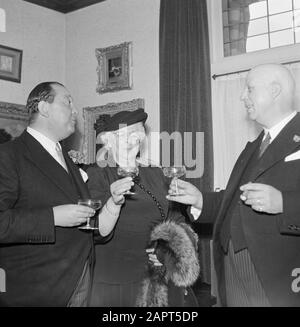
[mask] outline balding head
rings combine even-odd
[[[293,107],[293,103],[295,88],[295,82],[293,76],[287,68],[278,64],[265,64],[254,67],[247,75],[246,84],[244,91],[242,95],[242,99],[247,109],[250,119],[255,120],[264,127],[270,128],[271,127],[294,111]]]
[[[285,66],[278,64],[266,64],[264,65],[260,65],[255,67],[250,71],[249,75],[251,74],[255,74],[259,76],[264,80],[265,80],[266,84],[270,85],[273,83],[277,83],[281,86],[281,90],[285,95],[293,97],[294,96],[295,88],[295,82],[293,77],[291,73]]]

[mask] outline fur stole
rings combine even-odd
[[[171,281],[178,287],[184,287],[191,286],[198,278],[200,271],[197,249],[198,237],[189,225],[182,223],[177,223],[170,221],[166,221],[155,226],[151,233],[150,238],[149,248],[154,248],[158,259],[163,265],[161,266],[155,266],[149,261],[146,268],[146,275],[142,282],[141,288],[136,301],[136,306],[141,307],[168,307],[168,282]]]

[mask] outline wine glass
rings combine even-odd
[[[178,178],[183,176],[186,174],[186,170],[185,166],[172,166],[168,167],[163,167],[163,172],[165,176],[170,178],[174,178],[175,182],[175,184],[176,192],[173,194],[171,195],[177,196],[175,195],[180,195],[178,191],[178,181],[177,183]]]
[[[101,208],[102,203],[101,200],[97,199],[93,199],[88,198],[84,199],[79,199],[77,204],[87,206],[95,210],[96,211]],[[90,217],[88,217],[87,220],[87,224],[83,226],[78,227],[79,229],[88,230],[95,230],[99,229],[96,227],[92,227],[90,224]]]
[[[132,178],[136,177],[139,173],[139,168],[137,166],[133,166],[121,167],[119,166],[117,170],[117,174],[120,176],[125,177],[132,177]],[[134,195],[135,193],[129,190],[124,193],[126,195]]]

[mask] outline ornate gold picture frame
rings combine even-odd
[[[98,75],[98,83],[96,91],[99,93],[111,92],[116,91],[128,89],[132,88],[132,42],[125,42],[118,45],[108,47],[104,48],[100,48],[96,49],[96,57],[98,61],[97,73]]]
[[[28,111],[24,105],[17,104],[5,102],[0,102],[0,143],[6,142],[6,136],[10,136],[10,138],[14,138],[20,135],[28,124],[29,119],[29,115]]]
[[[105,105],[92,107],[87,107],[83,108],[84,130],[82,152],[84,159],[84,164],[91,164],[95,162],[96,154],[96,135],[95,124],[101,115],[112,115],[118,112],[123,110],[132,111],[136,110],[140,108],[144,108],[144,99],[139,98],[129,101],[117,103],[109,103]]]

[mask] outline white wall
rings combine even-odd
[[[79,110],[87,106],[97,106],[113,102],[129,101],[135,98],[145,98],[145,111],[150,115],[147,122],[151,130],[157,131],[159,127],[159,10],[160,0],[108,0],[66,15],[66,84],[72,95]],[[133,89],[102,94],[96,93],[97,77],[96,71],[97,62],[94,50],[126,42],[132,41],[133,67]],[[79,130],[83,132],[82,116],[79,112]],[[79,142],[75,140],[75,144]]]
[[[37,83],[48,80],[56,80],[65,83],[65,16],[55,11],[51,10],[19,0],[0,0],[0,7],[6,11],[6,32],[0,32],[0,44],[11,47],[23,50],[22,74],[21,83],[17,83],[9,81],[0,80],[0,101],[3,101],[24,104],[30,91]]]

